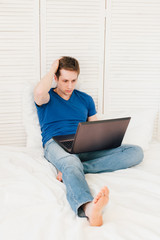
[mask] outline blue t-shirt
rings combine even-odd
[[[53,88],[51,88],[49,92],[50,96],[50,99],[48,103],[41,106],[37,106],[36,104],[39,121],[41,129],[42,135],[43,146],[44,146],[46,142],[54,136],[71,134],[75,134],[78,126],[79,121],[80,122],[86,122],[88,118],[89,117],[95,115],[96,113],[95,105],[93,100],[92,97],[85,93],[77,90],[74,90],[69,100],[66,100],[61,97],[55,92],[54,93]]]

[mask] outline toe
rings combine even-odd
[[[109,190],[105,185],[104,190],[105,195],[109,195]]]

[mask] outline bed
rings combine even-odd
[[[64,184],[56,180],[56,170],[49,162],[44,159],[42,147],[38,137],[40,134],[38,123],[32,98],[31,90],[29,87],[24,103],[25,110],[23,114],[27,137],[27,147],[22,147],[0,146],[0,239],[4,240],[8,240],[12,239],[17,240],[54,240],[68,240],[72,239],[79,240],[99,239],[104,240],[160,240],[160,142],[158,138],[152,137],[154,130],[155,114],[157,117],[157,113],[141,112],[138,114],[132,114],[132,121],[123,142],[128,143],[139,144],[144,150],[144,160],[140,165],[127,169],[109,173],[95,174],[86,174],[86,178],[93,194],[96,195],[101,187],[107,185],[110,191],[110,200],[103,213],[104,219],[104,224],[100,227],[90,227],[86,218],[78,218],[71,209],[66,198],[66,190]],[[145,114],[148,114],[147,121]],[[121,113],[116,113],[117,117]]]

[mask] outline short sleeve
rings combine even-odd
[[[90,117],[96,114],[97,113],[94,101],[92,97],[90,96],[89,95],[89,99],[88,104],[89,102],[88,111],[88,117]]]

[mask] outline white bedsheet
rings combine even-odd
[[[57,181],[55,168],[43,158],[43,151],[24,148],[4,147],[0,147],[0,240],[44,240],[88,240],[92,239],[109,240],[160,240],[160,143],[156,142],[150,145],[150,149],[146,151],[144,161],[138,166],[128,169],[110,173],[96,174],[87,174],[86,178],[93,194],[96,195],[101,188],[106,184],[110,190],[110,200],[104,212],[104,224],[100,227],[90,227],[86,218],[78,218],[72,211],[66,199],[65,188],[64,184]]]

